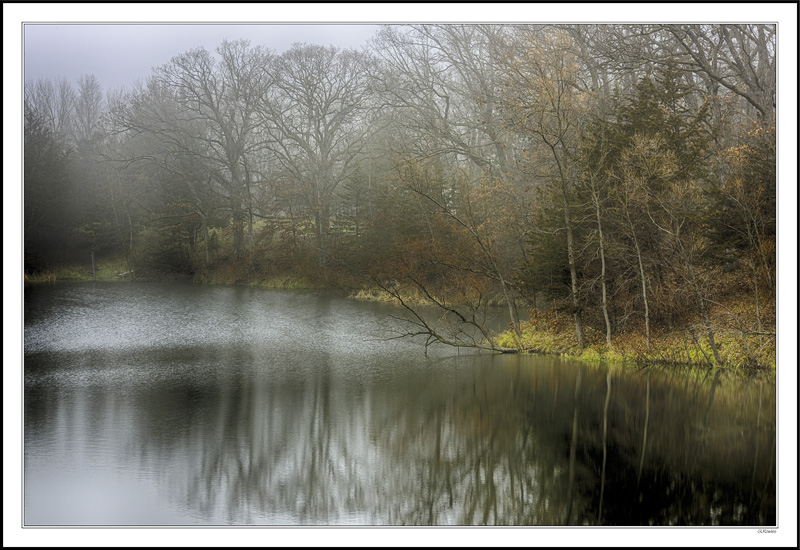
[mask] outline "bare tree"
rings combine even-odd
[[[92,142],[98,129],[104,106],[103,92],[100,83],[94,75],[82,75],[78,80],[77,95],[74,104],[74,114],[72,118],[71,133],[75,143]]]
[[[544,173],[545,178],[556,182],[561,196],[570,278],[570,290],[578,347],[584,347],[583,324],[579,294],[574,227],[575,223],[571,205],[573,182],[572,159],[577,142],[577,130],[586,105],[576,84],[580,68],[574,55],[571,39],[564,31],[525,27],[520,29],[521,50],[507,60],[505,110],[509,125],[528,140],[531,160],[542,149],[545,155],[534,161]]]
[[[76,95],[71,83],[66,79],[62,78],[54,82],[48,79],[40,80],[30,83],[26,83],[24,92],[25,98],[25,103],[37,112],[41,114],[51,130],[60,138],[68,137],[69,130],[72,124],[72,118],[74,114]]]
[[[690,291],[694,296],[714,359],[718,365],[723,364],[715,339],[713,327],[709,316],[708,305],[710,301],[708,296],[709,276],[700,269],[700,256],[706,245],[704,236],[693,230],[689,219],[696,217],[695,210],[702,207],[698,189],[693,182],[679,181],[670,182],[663,191],[651,188],[647,189],[648,196],[653,206],[646,211],[654,226],[667,237],[667,244],[672,246],[683,265],[676,269],[688,284]],[[657,162],[674,163],[662,150],[661,154],[653,154]],[[669,172],[678,172],[673,167]]]
[[[259,120],[268,130],[269,146],[277,161],[300,189],[314,218],[319,261],[321,268],[326,266],[332,202],[336,190],[355,170],[355,159],[366,143],[370,88],[368,77],[369,56],[359,52],[319,46],[296,44],[277,59],[271,72],[272,84],[259,103]]]
[[[520,320],[517,312],[513,284],[510,279],[508,261],[510,254],[503,252],[503,241],[507,241],[503,226],[509,221],[505,215],[510,209],[503,204],[503,199],[513,195],[507,186],[473,182],[463,175],[450,185],[445,182],[434,183],[429,171],[413,162],[408,162],[399,168],[401,184],[422,201],[422,207],[430,210],[430,216],[443,220],[444,227],[431,227],[431,247],[437,239],[445,239],[447,248],[433,254],[433,261],[452,270],[461,271],[461,277],[466,280],[473,276],[492,281],[496,285],[508,310],[512,331],[518,348],[522,348]],[[434,300],[426,288],[424,293],[429,302],[443,310],[444,300]],[[413,284],[422,288],[422,283],[417,280]],[[497,347],[487,338],[492,349]],[[462,300],[466,304],[473,300]]]
[[[466,161],[471,168],[473,178],[479,173],[502,179],[510,177],[513,170],[513,137],[506,129],[497,108],[498,89],[497,60],[503,50],[507,30],[496,25],[412,25],[384,27],[372,44],[382,63],[375,79],[380,90],[382,106],[395,113],[395,123],[405,129],[414,141],[405,140],[399,144],[406,154],[410,153],[414,158],[445,157],[455,164]]]
[[[256,115],[256,107],[267,87],[269,74],[267,70],[272,54],[259,47],[250,47],[248,41],[224,42],[217,50],[217,58],[203,48],[195,49],[175,57],[167,64],[157,69],[147,88],[132,96],[129,106],[121,114],[122,126],[129,132],[148,137],[158,150],[143,158],[168,166],[170,170],[178,170],[181,163],[197,164],[204,167],[218,190],[226,197],[233,225],[234,254],[241,254],[245,249],[245,223],[248,228],[247,250],[253,251],[253,205],[251,187],[257,180],[254,167],[258,156],[264,152],[265,138]],[[199,185],[206,185],[206,178],[191,177]]]
[[[403,181],[422,206],[421,210],[429,228],[434,217],[446,218],[465,235],[477,254],[470,268],[494,283],[509,311],[514,338],[521,347],[521,333],[513,271],[525,251],[525,218],[528,202],[527,189],[516,180],[516,138],[505,124],[499,104],[501,82],[498,64],[507,47],[508,29],[495,25],[417,25],[384,27],[372,43],[381,62],[374,77],[380,94],[380,104],[393,129],[387,148],[408,166],[430,162],[438,164],[451,174],[444,187],[434,189],[412,183],[414,178]],[[448,248],[455,251],[460,245],[454,241]]]
[[[776,102],[776,30],[775,25],[756,24],[744,25],[683,25],[663,25],[676,40],[689,61],[691,68],[706,75],[709,79],[743,98],[757,110],[759,118],[770,121],[775,110]]]
[[[606,332],[606,342],[609,349],[613,347],[611,338],[612,328],[609,313],[608,281],[607,264],[607,238],[604,233],[604,219],[606,215],[607,189],[606,175],[603,171],[605,162],[604,156],[608,155],[607,146],[601,141],[598,146],[601,159],[593,166],[588,166],[584,171],[585,176],[581,184],[588,191],[590,204],[589,209],[593,212],[598,248],[601,264],[600,282],[601,286],[601,302]]]
[[[631,148],[623,151],[621,160],[619,173],[615,174],[619,184],[614,189],[613,196],[624,220],[620,227],[620,233],[632,242],[635,254],[641,292],[645,325],[646,347],[649,352],[651,345],[649,294],[642,241],[639,225],[636,218],[646,212],[647,196],[647,188],[649,184],[666,180],[673,176],[676,170],[674,156],[663,152],[659,153],[662,148],[662,143],[656,139],[649,139],[638,135],[634,140]]]

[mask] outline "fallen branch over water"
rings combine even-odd
[[[436,323],[425,318],[422,313],[403,298],[398,284],[394,281],[383,283],[378,280],[373,281],[379,288],[390,296],[402,307],[411,314],[411,318],[394,317],[410,326],[408,330],[402,331],[395,330],[396,335],[387,339],[425,337],[425,354],[430,345],[438,343],[458,348],[468,348],[485,350],[500,353],[518,353],[520,349],[500,346],[495,343],[495,338],[480,320],[475,307],[465,307],[462,311],[433,296],[421,282],[411,277],[410,279],[422,293],[429,304],[435,306],[443,313]]]

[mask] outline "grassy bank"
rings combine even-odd
[[[672,330],[662,329],[652,331],[649,348],[642,327],[612,336],[612,348],[607,345],[604,334],[589,326],[584,327],[586,346],[578,348],[572,316],[554,311],[530,310],[530,321],[523,321],[521,325],[521,341],[517,341],[513,331],[507,330],[496,337],[495,342],[498,347],[516,349],[523,353],[536,353],[568,357],[582,360],[642,364],[664,364],[708,367],[714,365],[713,354],[704,328],[695,322],[692,329]],[[735,326],[748,315],[746,305],[718,307],[712,314],[715,341],[724,367],[734,369],[763,369],[775,371],[776,366],[775,336],[744,333]],[[350,294],[353,299],[397,303],[395,298],[379,288],[363,288]],[[420,293],[404,289],[403,300],[411,306],[430,305],[430,301]],[[736,316],[737,323],[730,322]]]
[[[695,329],[693,334],[688,330],[679,331],[660,330],[651,335],[650,348],[643,334],[628,333],[615,335],[610,349],[605,340],[604,335],[590,328],[585,329],[587,344],[579,349],[571,318],[562,314],[560,319],[540,313],[532,315],[532,321],[523,322],[521,327],[522,339],[518,343],[512,331],[508,330],[500,335],[496,341],[498,345],[518,349],[523,352],[560,355],[587,361],[597,361],[704,366],[714,366],[713,354],[704,330]],[[735,330],[716,329],[714,336],[723,367],[738,369],[763,369],[776,370],[776,350],[774,337],[759,335],[747,335]]]
[[[130,280],[126,261],[122,259],[114,259],[96,263],[93,271],[91,266],[72,265],[35,273],[24,273],[23,278],[25,284],[53,283],[67,281],[119,281]]]
[[[585,328],[586,344],[583,349],[578,347],[571,316],[562,312],[531,310],[528,321],[521,322],[521,342],[509,329],[497,336],[495,343],[500,347],[516,349],[524,353],[538,353],[563,356],[589,361],[706,366],[714,365],[712,352],[704,329],[695,324],[693,330],[653,330],[649,347],[641,327],[613,336],[611,348],[606,343],[604,335],[589,326]],[[357,280],[330,278],[324,280],[312,273],[298,273],[275,276],[270,274],[249,271],[241,265],[226,263],[194,275],[192,279],[195,284],[230,286],[238,285],[270,290],[309,290],[333,292],[355,299],[397,304],[393,296],[379,288],[366,285]],[[735,328],[730,319],[746,318],[748,311],[722,306],[712,316],[717,346],[724,367],[742,369],[758,368],[775,371],[776,366],[775,335],[749,334]],[[25,284],[39,284],[66,281],[125,281],[130,279],[126,273],[127,265],[124,259],[114,259],[96,263],[94,274],[89,266],[73,266],[40,273],[23,275]],[[403,300],[411,306],[431,305],[426,297],[412,288],[403,291]],[[169,280],[169,276],[148,277],[145,273],[144,280]]]

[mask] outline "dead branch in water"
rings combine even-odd
[[[407,324],[409,328],[405,331],[395,331],[396,335],[387,339],[425,337],[425,354],[430,345],[438,343],[458,348],[471,348],[503,353],[516,353],[520,350],[497,345],[491,333],[482,320],[477,306],[470,304],[461,309],[435,297],[423,283],[412,276],[408,276],[409,279],[425,298],[426,302],[440,310],[442,314],[438,321],[434,322],[427,319],[401,295],[400,286],[395,281],[384,282],[374,279],[375,284],[382,290],[394,298],[412,317],[394,317]]]

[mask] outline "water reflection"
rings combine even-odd
[[[771,525],[775,523],[775,386],[756,377],[744,379],[720,372],[585,366],[554,358],[474,355],[425,359],[420,351],[365,355],[337,348],[335,334],[320,329],[334,309],[329,303],[314,331],[321,336],[309,346],[302,341],[284,343],[293,353],[256,346],[178,346],[135,351],[33,352],[26,354],[25,430],[25,524],[128,524],[582,525]]]

